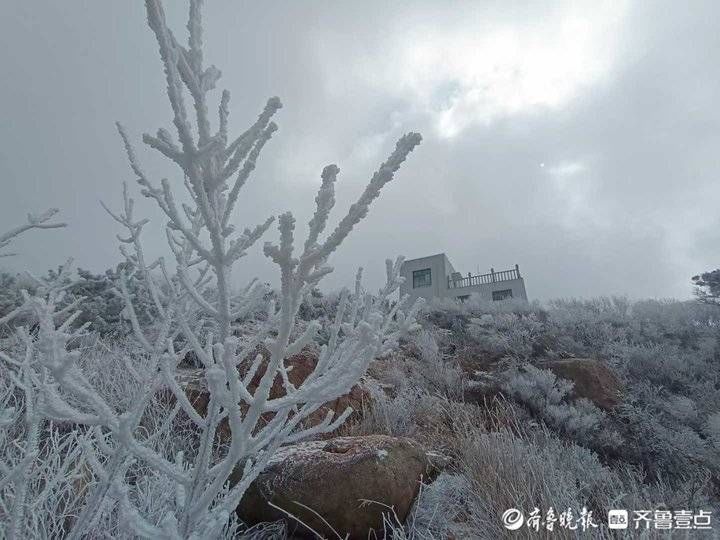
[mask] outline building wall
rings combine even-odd
[[[405,282],[401,285],[400,292],[401,296],[408,294],[412,300],[421,297],[428,299],[447,296],[447,280],[446,267],[452,267],[444,253],[403,262],[401,271],[401,275],[405,278]],[[431,287],[413,288],[413,272],[419,270],[427,269],[429,267],[431,271]]]
[[[487,300],[492,300],[492,292],[512,289],[512,297],[527,300],[527,296],[523,278],[510,280],[493,283],[476,285],[465,287],[455,288],[447,290],[448,296],[457,297],[465,296],[473,294],[479,294],[482,299]]]
[[[482,299],[491,300],[493,291],[512,290],[512,297],[527,300],[526,289],[522,278],[458,288],[448,288],[448,278],[455,270],[444,253],[406,261],[402,265],[401,274],[406,279],[400,289],[401,296],[408,294],[411,300],[422,297],[428,300],[435,298],[458,298],[478,293]],[[413,288],[413,271],[431,269],[431,285],[427,287]]]
[[[456,271],[453,266],[450,262],[447,256],[443,255],[444,260],[445,264],[445,274],[446,278],[452,275]]]

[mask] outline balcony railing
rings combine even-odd
[[[448,276],[448,288],[452,289],[457,288],[467,287],[513,280],[522,278],[517,264],[514,269],[495,272],[491,267],[491,272],[487,274],[475,275],[468,274],[468,277],[456,277],[454,280],[452,276]]]

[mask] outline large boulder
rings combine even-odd
[[[383,514],[394,512],[400,520],[404,521],[418,492],[421,480],[437,471],[436,459],[413,440],[382,435],[371,435],[359,437],[340,437],[329,440],[307,442],[281,448],[273,457],[264,472],[254,481],[246,492],[237,510],[240,519],[249,524],[285,520],[295,535],[315,537],[309,528],[326,537],[347,536],[352,539],[367,539],[372,530],[383,538]],[[287,511],[298,519],[294,520],[272,506],[268,502]],[[238,482],[241,473],[239,469],[231,479],[231,483]]]
[[[600,408],[608,411],[619,404],[621,399],[622,385],[615,373],[604,363],[593,359],[585,358],[567,358],[569,359],[550,360],[540,363],[538,367],[549,369],[557,376],[574,382],[573,397],[578,398],[587,398]]]

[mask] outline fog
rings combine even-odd
[[[339,219],[403,132],[420,131],[425,139],[371,209],[369,216],[330,261],[337,270],[325,282],[326,289],[352,283],[355,267],[365,266],[370,287],[380,286],[385,258],[401,254],[409,258],[444,252],[462,273],[520,266],[531,299],[624,294],[634,297],[690,297],[692,274],[718,267],[720,144],[720,35],[716,27],[720,6],[712,2],[510,4],[498,2],[440,4],[435,2],[236,2],[211,0],[205,4],[206,60],[223,70],[216,98],[224,87],[232,91],[230,133],[238,134],[252,122],[269,96],[278,95],[285,105],[276,118],[281,129],[266,146],[255,173],[244,190],[235,221],[242,228],[291,209],[302,225],[310,218],[323,165],[336,162],[341,169],[335,219]],[[0,22],[0,61],[2,65],[0,143],[0,230],[24,221],[24,213],[59,206],[68,229],[25,235],[12,248],[21,255],[2,261],[7,269],[43,272],[72,256],[78,266],[100,271],[121,261],[115,236],[120,230],[98,203],[120,207],[122,182],[127,180],[140,198],[113,122],[121,120],[136,143],[141,161],[152,176],[182,183],[175,169],[141,144],[141,134],[173,127],[157,45],[145,22],[142,2],[6,2]],[[241,265],[237,283],[257,276],[276,284],[276,271],[257,246]],[[146,241],[156,253],[164,249],[163,219],[146,200],[137,209],[153,219]],[[185,3],[165,6],[177,35],[184,37]],[[274,227],[266,239],[278,237]]]

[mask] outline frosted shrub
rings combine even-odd
[[[14,310],[15,316],[31,312],[27,320],[33,321],[39,326],[37,339],[25,325],[16,328],[13,336],[5,341],[0,356],[0,533],[9,538],[34,538],[63,537],[73,517],[82,509],[84,498],[93,480],[85,451],[91,439],[87,432],[66,429],[64,425],[47,422],[45,415],[51,398],[46,391],[49,383],[47,371],[37,369],[37,358],[42,357],[53,348],[42,328],[48,323],[31,309],[34,298],[25,293],[23,305]],[[68,321],[61,318],[67,313],[57,312],[60,325]],[[55,289],[54,294],[63,294]]]
[[[82,300],[67,293],[66,274],[41,285],[34,296],[25,293],[23,305],[0,320],[5,323],[28,311],[38,323],[37,337],[17,328],[25,350],[2,359],[21,371],[12,381],[24,395],[29,427],[23,452],[3,480],[11,507],[2,523],[9,538],[26,536],[30,518],[26,508],[31,492],[26,478],[36,474],[39,429],[49,421],[69,423],[90,439],[80,447],[92,477],[81,507],[65,531],[68,539],[96,534],[112,518],[125,533],[146,538],[215,538],[229,534],[230,518],[242,496],[280,445],[334,430],[346,420],[351,410],[328,414],[319,424],[308,427],[303,422],[324,404],[348,392],[365,371],[370,361],[391,351],[406,332],[414,328],[417,305],[406,312],[405,297],[390,307],[389,299],[399,288],[401,259],[386,263],[387,283],[375,296],[363,290],[359,271],[353,292],[343,291],[331,320],[313,372],[297,387],[289,381],[286,359],[315,342],[323,324],[315,320],[298,325],[299,306],[331,270],[327,260],[368,212],[370,205],[420,140],[418,133],[405,134],[333,231],[323,237],[335,201],[334,186],[339,170],[334,164],[325,167],[307,237],[296,252],[295,219],[289,211],[278,218],[279,242],[264,244],[264,254],[280,268],[280,287],[276,297],[267,299],[264,318],[252,333],[239,333],[238,323],[266,297],[266,288],[254,281],[237,293],[229,284],[233,267],[273,224],[273,217],[254,227],[237,230],[233,211],[261,151],[278,127],[270,120],[282,104],[272,97],[254,124],[234,140],[228,137],[230,93],[223,91],[218,110],[217,131],[211,129],[206,98],[221,76],[218,68],[203,66],[200,0],[190,0],[188,46],[182,46],[167,26],[160,1],[146,0],[147,19],[159,45],[176,134],[160,128],[155,136],[145,134],[142,141],[178,166],[180,182],[155,181],[145,174],[124,127],[117,125],[142,194],[155,203],[167,219],[165,233],[173,260],[146,258],[141,237],[149,220],[136,217],[134,201],[125,185],[121,212],[105,208],[125,230],[120,246],[127,263],[116,285],[143,361],[134,364],[135,352],[124,357],[122,362],[138,391],[130,401],[120,400],[114,388],[92,378],[78,348],[86,327],[77,325]],[[200,364],[210,394],[207,409],[202,414],[195,410],[177,381],[177,367],[191,352]],[[28,225],[0,237],[0,248],[25,229],[54,227],[48,215],[29,217]],[[180,421],[194,425],[194,444],[184,444],[170,434]],[[172,393],[174,405],[160,418],[152,414],[160,391]],[[227,424],[231,437],[226,445],[214,444],[221,424]],[[143,325],[141,307],[148,298],[154,324]],[[271,399],[270,391],[276,379],[282,382],[285,394]],[[255,353],[260,345],[270,351],[268,360]],[[185,190],[183,204],[176,195],[177,187]],[[193,123],[185,99],[192,100]],[[136,279],[140,288],[129,286]],[[259,384],[250,383],[259,374]]]
[[[608,353],[616,362],[618,366],[632,380],[646,381],[653,384],[665,386],[673,392],[683,393],[687,392],[688,387],[707,379],[707,375],[715,369],[704,359],[698,356],[697,352],[685,350],[673,344],[661,342],[643,345],[613,344],[608,347]]]
[[[20,291],[20,287],[18,286],[16,276],[0,270],[0,318],[19,306],[22,302]]]
[[[620,444],[620,440],[613,432],[601,430],[606,414],[584,397],[567,403],[567,398],[572,390],[574,383],[558,377],[549,370],[539,369],[527,363],[522,369],[510,369],[505,375],[506,381],[503,386],[509,397],[529,408],[535,415],[556,431],[590,446],[616,446]]]
[[[93,274],[89,270],[77,269],[78,278],[74,280],[68,291],[73,295],[83,297],[83,301],[80,306],[81,314],[77,320],[77,324],[90,323],[92,330],[103,335],[115,334],[119,336],[126,336],[130,331],[130,324],[124,313],[125,306],[123,298],[117,294],[120,275],[124,275],[126,288],[134,300],[135,312],[140,324],[144,326],[150,325],[152,321],[152,301],[133,267],[127,263],[120,264],[116,270],[107,270],[102,274]]]
[[[536,413],[540,413],[549,406],[560,404],[573,388],[573,383],[564,379],[559,379],[551,370],[539,369],[530,364],[526,364],[520,369],[511,369],[506,375],[506,381],[503,387],[510,396],[527,406]]]
[[[701,337],[704,330],[715,327],[720,317],[720,311],[716,305],[709,305],[698,302],[681,302],[665,300],[644,300],[632,305],[632,327],[634,332],[646,339],[666,342],[682,346],[694,346]]]
[[[318,289],[314,288],[310,292],[303,300],[298,311],[298,317],[303,320],[311,321],[316,320],[327,319],[330,314],[322,293]]]
[[[28,312],[21,313],[17,311],[23,304],[22,293],[24,283],[20,275],[13,275],[3,272],[0,275],[0,318],[4,321],[0,326],[0,339],[7,338],[13,334],[13,327],[9,324],[11,317],[8,316],[12,313],[16,314],[12,317],[13,325],[32,325],[32,321],[28,317]]]
[[[502,313],[493,317],[493,324],[484,334],[480,332],[475,332],[476,339],[483,338],[496,350],[507,356],[517,359],[528,359],[533,353],[533,343],[540,329],[540,324],[534,314],[524,315],[519,315],[511,313],[506,314]]]
[[[711,446],[711,441],[702,438],[699,433],[690,427],[678,424],[676,420],[670,421],[651,409],[625,405],[619,412],[620,417],[632,436],[627,438],[622,450],[625,458],[629,461],[641,466],[653,479],[662,478],[677,486],[685,482],[691,482],[703,477],[708,471],[719,471],[717,458]]]
[[[452,359],[444,357],[433,334],[427,331],[417,333],[412,341],[418,352],[421,372],[424,382],[419,384],[425,387],[432,393],[436,393],[451,399],[460,400],[463,394],[464,380],[462,370]]]
[[[554,342],[554,348],[560,352],[580,356],[596,355],[609,343],[625,339],[629,317],[629,304],[626,298],[600,298],[592,300],[558,300],[549,302],[548,309],[548,331]]]
[[[537,312],[540,308],[538,303],[530,303],[525,300],[517,298],[513,298],[501,301],[495,301],[485,300],[477,294],[472,294],[469,298],[461,302],[450,298],[435,298],[424,308],[428,311],[444,311],[448,313],[462,314],[474,317],[480,316],[484,314],[506,314],[513,313],[519,315],[524,315]]]
[[[91,479],[82,449],[89,439],[86,435],[75,432],[65,433],[53,426],[40,426],[33,418],[34,412],[27,414],[26,403],[20,400],[11,408],[17,415],[8,414],[8,408],[0,421],[0,519],[3,524],[0,530],[10,538],[63,538],[73,516],[80,511]],[[30,511],[24,507],[26,501],[31,501]],[[18,443],[25,440],[29,445],[23,446]],[[7,372],[2,372],[0,376],[8,376]]]
[[[426,330],[416,334],[413,340],[414,345],[418,351],[421,361],[428,363],[434,363],[440,355],[439,347],[434,337],[431,332]]]
[[[429,448],[448,455],[453,453],[458,429],[474,420],[480,423],[482,410],[474,405],[453,401],[445,397],[431,394],[425,390],[412,385],[399,388],[391,395],[386,394],[382,389],[371,386],[372,399],[367,402],[359,419],[343,428],[343,434],[352,435],[382,434],[412,438]]]
[[[130,409],[134,400],[142,393],[141,381],[150,377],[154,368],[152,360],[136,342],[130,337],[107,340],[95,334],[90,334],[79,341],[75,350],[79,353],[76,360],[77,366],[100,396],[114,409],[118,411],[124,411]]]
[[[521,299],[512,299],[500,302],[495,302],[484,300],[473,294],[468,300],[461,302],[453,299],[443,298],[434,299],[423,308],[423,315],[436,326],[442,329],[452,330],[455,336],[472,337],[471,333],[476,330],[472,327],[482,318],[487,321],[488,317],[492,320],[498,317],[507,316],[507,321],[524,321],[526,317],[537,318],[544,313],[537,303],[531,304]]]
[[[471,490],[471,486],[465,476],[458,474],[441,473],[430,485],[422,485],[413,507],[407,519],[401,534],[396,528],[390,538],[405,538],[413,540],[432,540],[440,538],[457,538],[468,537],[475,532],[463,524],[467,521],[466,499]]]
[[[720,412],[717,412],[710,415],[707,419],[704,426],[704,431],[706,435],[716,449],[720,449]]]
[[[498,518],[507,508],[532,509],[536,507],[545,512],[551,507],[558,513],[570,507],[576,514],[583,505],[593,512],[594,521],[600,526],[589,534],[595,538],[615,538],[606,528],[604,517],[609,509],[624,508],[688,507],[689,500],[687,491],[674,491],[661,483],[645,485],[641,475],[629,468],[613,470],[601,463],[593,452],[575,444],[559,440],[546,431],[527,432],[521,429],[519,433],[505,430],[491,433],[478,433],[468,432],[461,461],[461,471],[470,482],[470,488],[465,493],[468,525],[475,531],[481,530],[490,538],[506,538],[507,532]],[[552,537],[577,538],[578,531],[556,528]],[[701,505],[708,502],[697,500],[693,504]]]
[[[435,415],[441,398],[433,396],[421,389],[408,385],[399,387],[394,396],[389,396],[381,389],[370,383],[369,387],[372,398],[365,408],[359,422],[349,428],[349,434],[353,435],[368,434],[384,434],[396,436],[411,436],[415,431],[418,424]]]
[[[625,323],[629,320],[632,304],[624,297],[601,297],[587,300],[571,299],[562,299],[552,300],[548,302],[549,313],[559,322],[578,322],[591,319],[602,320],[617,325]]]
[[[519,434],[505,430],[489,433],[468,431],[463,443],[460,467],[470,482],[471,489],[467,492],[470,520],[475,530],[488,531],[488,536],[503,537],[502,525],[498,517],[508,508],[530,509],[537,507],[547,510],[550,506],[556,509],[575,508],[584,505],[597,512],[603,507],[607,496],[619,482],[610,470],[602,465],[593,453],[574,444],[562,442],[545,431],[529,432],[520,428]]]
[[[561,433],[566,433],[579,440],[583,440],[587,441],[591,436],[595,435],[602,425],[604,419],[604,415],[593,403],[586,399],[581,398],[571,403],[567,403],[558,405],[549,405],[544,412],[543,417],[547,423]]]
[[[7,333],[2,329],[12,321],[16,322],[22,317],[29,313],[23,308],[22,289],[32,289],[35,285],[34,281],[24,276],[12,276],[4,272],[0,272],[0,338]],[[62,228],[67,227],[65,223],[53,221],[54,216],[58,213],[58,209],[52,208],[39,215],[28,214],[26,223],[16,227],[4,233],[0,233],[0,258],[14,256],[15,253],[3,252],[16,237],[30,230],[37,229],[41,230]],[[27,319],[22,322],[28,323]]]
[[[664,410],[677,421],[684,424],[696,424],[698,417],[698,411],[695,402],[691,399],[684,396],[675,395],[670,397],[664,402],[663,406]]]
[[[64,284],[68,295],[83,298],[83,302],[78,306],[81,313],[76,321],[77,324],[91,323],[91,329],[104,335],[113,334],[126,335],[130,329],[128,321],[123,317],[124,305],[123,299],[116,292],[118,271],[108,270],[103,274],[96,275],[86,270],[77,269],[77,276],[65,272]],[[22,290],[34,295],[37,289],[36,278],[22,274],[14,276],[0,272],[0,317],[23,305]],[[151,322],[148,299],[143,296],[144,289],[138,287],[138,283],[127,264],[122,264],[126,269],[126,282],[128,288],[136,299],[138,319],[146,325]],[[61,267],[56,270],[49,270],[45,279],[51,281],[55,280],[64,271]],[[17,315],[13,320],[15,326],[21,323]]]
[[[715,493],[710,479],[720,477],[717,449],[720,433],[715,416],[720,409],[720,396],[717,391],[720,353],[717,329],[718,307],[685,302],[649,301],[631,303],[621,298],[603,298],[589,301],[565,300],[550,302],[544,310],[510,312],[477,305],[472,312],[467,304],[437,303],[432,308],[441,311],[428,313],[428,320],[447,328],[442,338],[443,350],[453,350],[466,361],[477,359],[479,370],[502,374],[502,392],[556,436],[596,452],[619,473],[629,464],[644,474],[634,473],[618,489],[642,500],[647,497],[667,505],[671,499],[679,506],[700,505]],[[572,384],[527,362],[536,358],[566,358],[574,356],[587,357],[607,364],[619,377],[623,387],[622,403],[607,412],[584,399],[572,399]],[[659,496],[655,494],[656,483],[662,481]],[[524,424],[533,425],[530,418]]]

